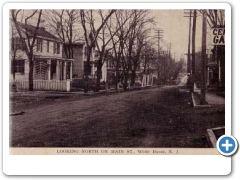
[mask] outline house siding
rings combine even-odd
[[[83,78],[84,74],[84,45],[82,44],[77,44],[73,45],[73,60],[74,58],[73,65],[73,78]],[[63,49],[62,48],[62,53],[64,58],[66,58],[66,56]]]

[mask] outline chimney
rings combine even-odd
[[[40,20],[39,27],[40,28],[46,29],[45,28],[45,20],[41,19],[43,20]]]

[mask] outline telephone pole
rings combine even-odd
[[[154,37],[158,39],[158,63],[160,63],[160,41],[162,37],[163,39],[163,35],[161,34],[163,34],[163,30],[161,29],[155,29],[154,33],[155,31],[155,36]],[[158,72],[158,79],[160,79],[160,72]],[[160,65],[160,69],[157,71],[161,71],[162,74],[162,70]]]
[[[195,45],[196,29],[196,22],[197,14],[197,10],[192,10],[194,11],[193,14],[193,20],[192,35],[192,70],[191,85],[191,92],[194,92],[194,88],[195,76]]]
[[[169,61],[171,57],[171,44],[170,42],[169,49]]]
[[[205,104],[206,99],[205,95],[206,91],[206,35],[207,31],[206,26],[206,10],[203,10],[202,18],[203,16],[202,23],[202,80],[201,97],[201,102],[199,103],[204,104]]]
[[[187,64],[187,73],[191,73],[191,63],[190,50],[191,42],[190,44],[191,38],[191,28],[192,10],[188,10],[190,11],[185,11],[184,13],[184,17],[190,18],[189,19],[189,30],[188,45],[188,49]]]
[[[158,60],[160,56],[160,41],[163,37],[163,30],[161,29],[155,29],[155,38],[159,39],[158,40]]]

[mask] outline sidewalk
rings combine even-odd
[[[225,103],[225,98],[219,96],[208,92],[206,94],[206,102],[207,100],[208,104],[213,105],[224,105]]]
[[[207,92],[206,90],[206,101],[207,101],[209,105],[225,105],[225,98],[222,97],[215,94],[211,92]],[[198,88],[197,87],[195,83],[194,86],[194,92],[196,92],[200,94],[201,92],[202,91]]]

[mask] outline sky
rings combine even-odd
[[[185,17],[184,16],[184,10],[153,10],[151,14],[156,17],[155,18],[156,24],[156,28],[160,28],[163,29],[163,39],[169,43],[171,43],[172,50],[172,55],[176,57],[178,60],[182,57],[186,58],[188,56],[184,55],[188,52],[188,46],[189,24],[189,18]],[[197,18],[196,29],[196,51],[201,51],[202,31],[202,19],[201,14],[198,14]],[[165,48],[167,47],[162,47]]]

